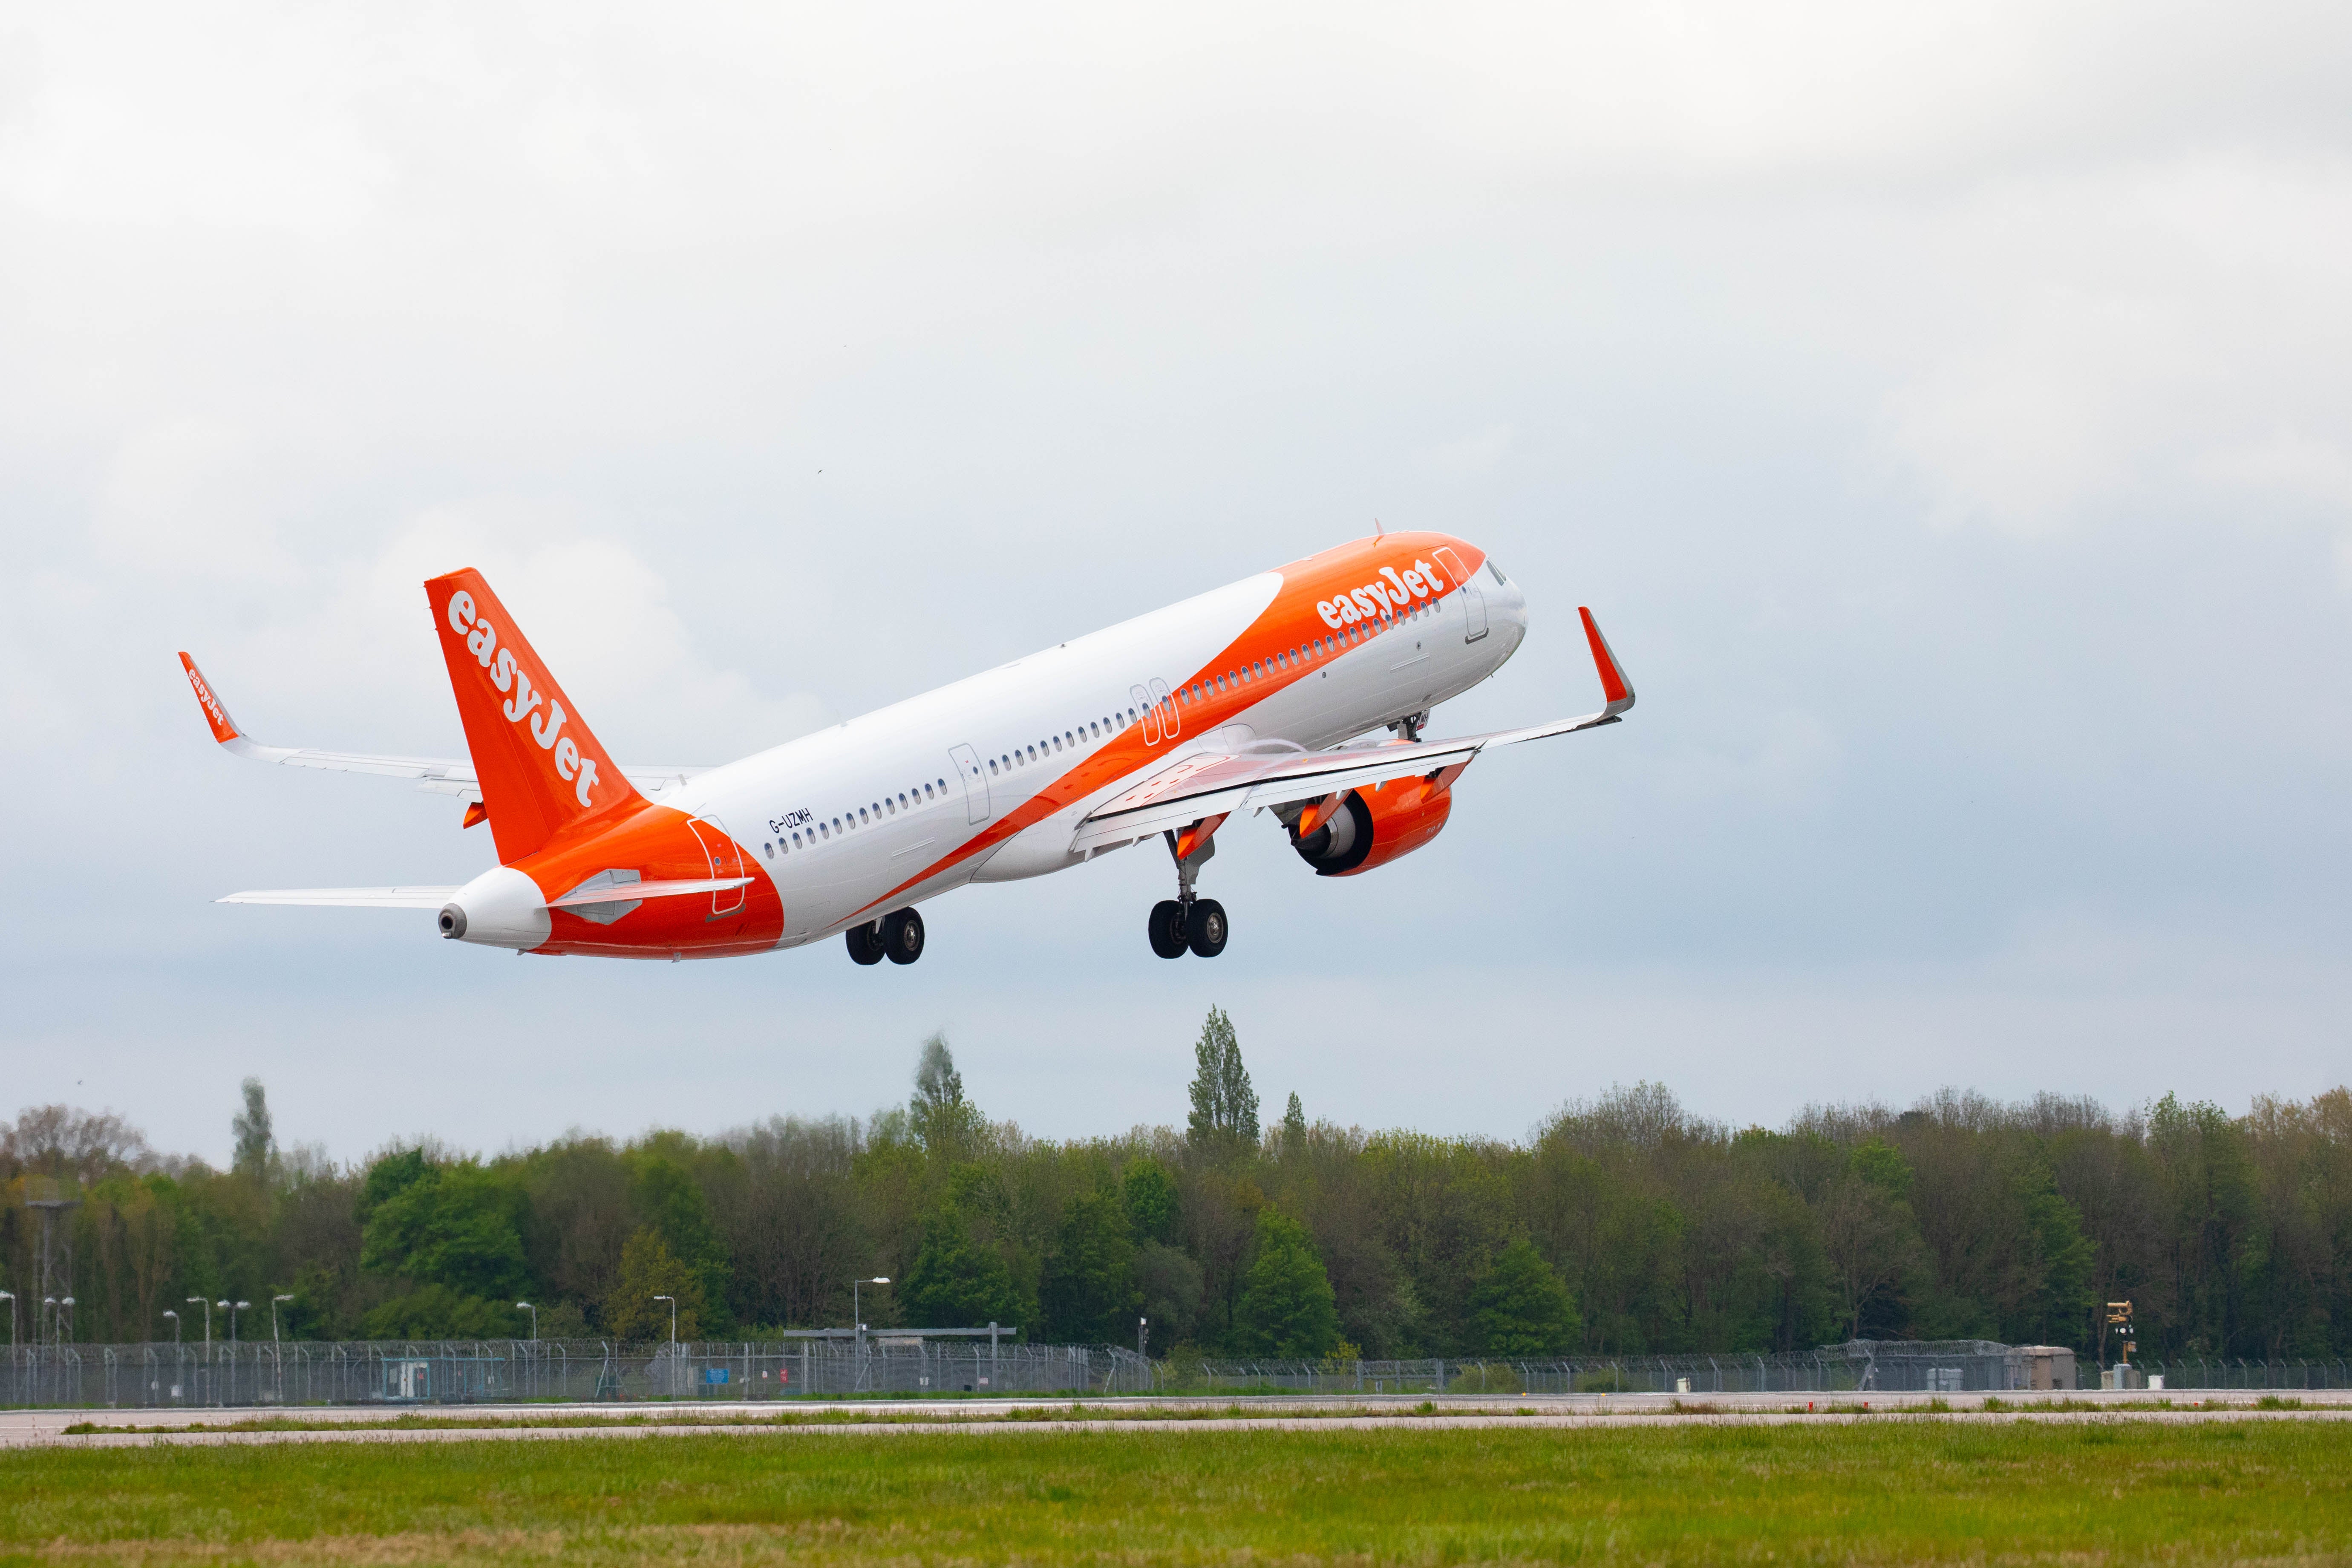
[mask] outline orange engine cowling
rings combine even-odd
[[[1448,820],[1452,801],[1451,789],[1424,778],[1408,778],[1367,792],[1350,791],[1328,822],[1303,837],[1292,833],[1296,851],[1321,876],[1349,876],[1393,861],[1433,840]]]

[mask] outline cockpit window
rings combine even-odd
[[[1490,557],[1487,561],[1486,564],[1490,573],[1498,585],[1506,585],[1506,580],[1498,566]]]

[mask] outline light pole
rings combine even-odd
[[[205,1309],[205,1333],[204,1343],[208,1350],[211,1341],[210,1317],[211,1304],[209,1300],[201,1297],[192,1297],[186,1299],[185,1304],[202,1304]]]
[[[515,1304],[518,1309],[530,1312],[531,1325],[530,1340],[535,1342],[540,1338],[535,1306],[528,1301],[519,1301]]]
[[[863,1356],[865,1345],[865,1325],[862,1319],[862,1310],[859,1292],[863,1284],[866,1282],[887,1287],[891,1282],[888,1277],[877,1277],[870,1279],[853,1280],[853,1314],[856,1341],[859,1354]]]
[[[16,1347],[17,1340],[16,1315],[16,1299],[13,1293],[0,1290],[0,1298],[8,1300],[10,1304],[10,1346],[12,1353]]]
[[[175,1310],[167,1309],[163,1311],[162,1316],[172,1321],[174,1331],[174,1344],[176,1350],[181,1339],[181,1328],[180,1316]]]
[[[273,1363],[277,1374],[278,1401],[282,1405],[285,1397],[283,1374],[282,1344],[279,1335],[278,1310],[278,1303],[290,1301],[295,1298],[290,1294],[278,1294],[271,1297],[270,1307],[272,1324]]]
[[[669,1354],[670,1358],[667,1373],[673,1395],[677,1393],[678,1385],[676,1361],[676,1321],[677,1303],[674,1296],[656,1294],[652,1300],[669,1302],[670,1317]]]
[[[239,1310],[250,1309],[251,1302],[241,1300],[233,1302],[226,1299],[215,1304],[229,1312],[232,1346],[236,1342],[237,1335],[236,1315]]]
[[[1148,1359],[1147,1342],[1148,1317],[1139,1317],[1138,1345],[1138,1354],[1139,1359]]]
[[[72,1342],[74,1323],[72,1310],[76,1299],[69,1294],[62,1298],[59,1304],[63,1310],[60,1315],[63,1327],[62,1341],[68,1345]]]
[[[42,1311],[37,1325],[37,1344],[54,1344],[54,1310],[58,1304],[56,1297],[44,1297],[42,1302]]]

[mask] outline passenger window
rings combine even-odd
[[[763,848],[768,858],[772,859],[775,852],[773,842],[763,844]]]
[[[990,771],[992,775],[998,773],[999,769],[999,764],[997,760],[992,759],[989,763]]]

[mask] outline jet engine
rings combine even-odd
[[[1321,876],[1348,876],[1387,864],[1427,844],[1438,835],[1449,817],[1452,799],[1450,785],[1422,777],[1399,780],[1365,791],[1349,791],[1334,806],[1308,805],[1289,822],[1294,848]],[[1310,828],[1303,836],[1298,829],[1303,823]]]

